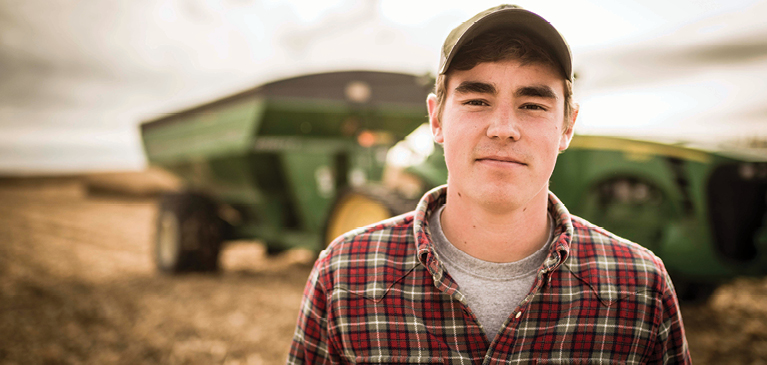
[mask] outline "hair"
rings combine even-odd
[[[535,64],[547,65],[560,72],[564,83],[564,114],[565,132],[571,125],[571,117],[577,106],[573,99],[573,90],[572,83],[564,73],[563,69],[547,51],[531,38],[526,35],[515,33],[511,36],[508,30],[493,30],[473,39],[461,47],[452,60],[449,67],[444,74],[437,75],[435,86],[435,92],[437,99],[437,117],[441,120],[443,110],[447,95],[447,89],[448,79],[452,71],[457,70],[461,71],[470,70],[480,63],[513,60],[520,61],[522,65]]]

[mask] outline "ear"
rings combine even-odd
[[[438,111],[439,107],[437,102],[437,98],[435,94],[430,93],[427,98],[427,105],[429,116],[429,120],[433,138],[436,143],[442,144],[444,141],[444,137],[442,133],[442,128],[441,123],[438,116]]]
[[[572,112],[571,119],[569,122],[569,126],[567,130],[566,129],[560,139],[559,151],[561,152],[566,150],[569,146],[571,140],[574,134],[574,127],[578,114],[579,110],[579,106],[576,104]]]

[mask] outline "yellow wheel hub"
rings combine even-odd
[[[335,238],[353,229],[374,223],[391,217],[393,213],[383,204],[358,193],[349,193],[340,200],[332,211],[328,221],[328,228],[326,234],[326,245],[330,243]]]

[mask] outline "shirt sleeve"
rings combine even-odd
[[[671,280],[667,272],[665,276],[666,281],[665,290],[661,299],[661,304],[663,308],[662,321],[658,335],[657,340],[655,353],[657,357],[655,363],[670,364],[692,364],[680,309],[677,297]]]
[[[329,344],[328,339],[327,316],[327,299],[326,292],[319,282],[319,270],[316,263],[304,290],[303,298],[288,358],[287,364],[335,364],[340,362],[337,356],[331,353],[332,348]]]

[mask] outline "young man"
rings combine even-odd
[[[444,44],[436,90],[427,100],[434,140],[443,145],[449,174],[447,184],[424,195],[414,212],[350,232],[334,241],[320,256],[309,279],[288,364],[385,363],[505,364],[510,363],[609,363],[613,364],[690,363],[689,354],[675,292],[661,260],[649,251],[570,214],[547,187],[558,154],[569,146],[578,109],[572,99],[572,68],[569,48],[559,33],[539,15],[511,6],[498,6],[479,14],[452,31]]]

